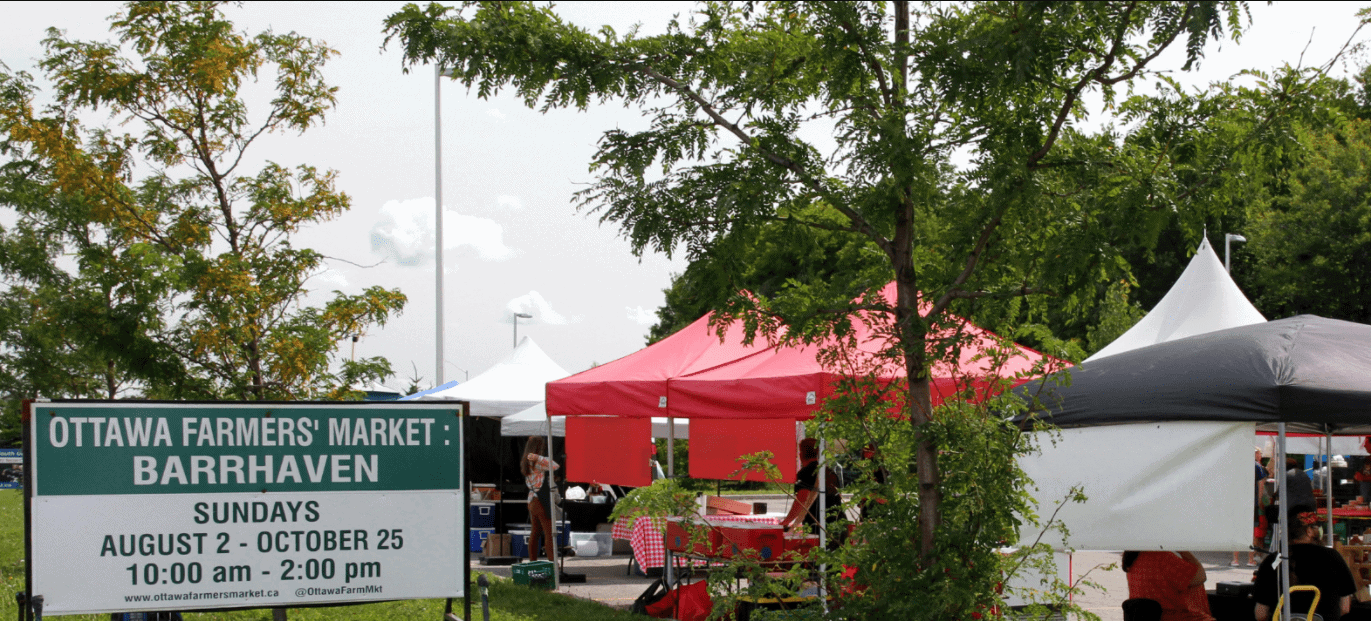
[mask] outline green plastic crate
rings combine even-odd
[[[512,565],[512,574],[515,584],[523,585],[538,589],[549,590],[555,590],[555,565],[549,561],[534,561]]]

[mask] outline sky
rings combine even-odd
[[[531,337],[555,361],[571,374],[641,349],[672,275],[685,270],[685,260],[656,254],[635,257],[613,224],[600,225],[597,216],[577,211],[572,194],[594,180],[588,165],[599,136],[608,129],[634,129],[647,125],[637,111],[612,104],[581,112],[562,110],[540,114],[504,93],[486,101],[449,81],[441,87],[444,219],[444,381],[472,378],[508,354],[513,346],[513,312],[533,315],[518,322],[518,335]],[[318,304],[334,289],[353,294],[374,285],[401,289],[410,299],[403,314],[359,337],[356,356],[386,356],[397,373],[388,383],[399,389],[417,377],[421,385],[435,384],[434,139],[434,73],[430,66],[404,68],[397,44],[383,51],[382,20],[404,4],[397,2],[248,3],[225,11],[245,31],[292,31],[325,42],[340,53],[324,69],[329,82],[338,87],[338,106],[326,116],[325,124],[302,134],[273,135],[255,145],[252,157],[289,166],[306,164],[339,172],[339,187],[352,197],[352,209],[342,217],[300,233],[293,242],[330,256],[329,269],[310,280]],[[1240,42],[1209,47],[1198,71],[1174,76],[1193,86],[1227,78],[1246,68],[1266,70],[1285,64],[1318,65],[1334,55],[1356,28],[1355,3],[1305,3],[1252,4],[1252,23]],[[0,23],[0,59],[12,70],[27,70],[45,84],[35,66],[47,27],[57,27],[73,39],[109,41],[108,19],[119,7],[111,2],[7,2]],[[566,19],[593,30],[606,23],[621,33],[637,23],[644,34],[660,33],[673,14],[686,14],[693,5],[685,2],[562,2],[556,9]],[[1180,54],[1167,53],[1158,66],[1178,67]]]

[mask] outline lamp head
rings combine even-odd
[[[1244,236],[1237,234],[1230,234],[1225,235],[1226,242],[1227,241],[1246,242],[1247,240]]]
[[[532,318],[532,314],[523,313],[519,313],[517,312],[512,315],[517,318],[526,318],[524,319]]]

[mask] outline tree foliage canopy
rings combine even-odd
[[[866,572],[871,595],[849,610],[921,618],[966,618],[996,599],[994,552],[1029,511],[1012,457],[1025,449],[1021,436],[983,408],[954,403],[934,411],[928,387],[928,370],[961,344],[932,336],[957,323],[949,311],[1006,325],[1053,317],[1067,323],[1114,303],[1121,287],[1132,283],[1127,254],[1150,252],[1165,229],[1196,231],[1242,198],[1247,164],[1267,160],[1289,140],[1288,122],[1302,107],[1309,76],[1297,70],[1280,75],[1257,93],[1189,90],[1160,76],[1156,95],[1137,95],[1132,85],[1155,76],[1164,51],[1181,48],[1183,71],[1201,62],[1209,40],[1241,34],[1247,11],[1242,2],[1121,2],[833,3],[702,3],[688,17],[672,20],[661,35],[582,29],[561,19],[552,7],[515,2],[409,5],[386,21],[409,63],[437,63],[482,98],[510,88],[531,108],[582,108],[613,103],[640,109],[649,123],[645,130],[607,129],[590,164],[595,180],[578,195],[579,208],[619,227],[636,252],[684,253],[694,261],[680,293],[702,299],[749,278],[758,291],[729,297],[721,309],[772,339],[810,342],[844,331],[854,317],[877,318],[891,347],[886,353],[910,378],[895,401],[906,416],[896,429],[885,414],[892,401],[865,401],[860,383],[830,404],[823,433],[854,443],[881,442],[892,474],[888,521],[849,561]],[[843,256],[838,261],[805,261],[805,250]],[[892,279],[897,286],[894,301],[876,295]],[[915,521],[917,540],[898,542]]]
[[[391,373],[386,360],[340,361],[333,358],[340,339],[381,324],[404,306],[404,295],[376,286],[356,295],[336,294],[320,308],[305,304],[309,278],[324,269],[325,257],[290,241],[301,228],[335,218],[351,207],[349,197],[337,189],[337,172],[268,162],[253,172],[252,146],[266,133],[299,133],[320,122],[335,102],[336,88],[326,83],[321,70],[335,51],[299,34],[239,32],[214,2],[133,2],[111,20],[117,43],[76,41],[50,29],[39,65],[52,85],[52,105],[37,108],[38,89],[29,75],[0,67],[0,147],[8,160],[0,170],[0,202],[18,214],[18,223],[0,236],[0,267],[9,285],[0,308],[8,394],[18,397],[115,397],[131,394],[162,398],[277,399],[339,397],[358,381]],[[246,90],[261,77],[272,80],[273,92],[264,113],[250,114]],[[117,125],[91,128],[83,123],[95,113],[108,115]],[[41,361],[56,361],[56,371],[46,372]]]

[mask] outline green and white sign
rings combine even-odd
[[[28,448],[31,472],[32,594],[44,596],[44,614],[254,607],[464,596],[466,532],[462,464],[462,403],[403,403],[196,404],[135,402],[36,402],[30,411]]]

